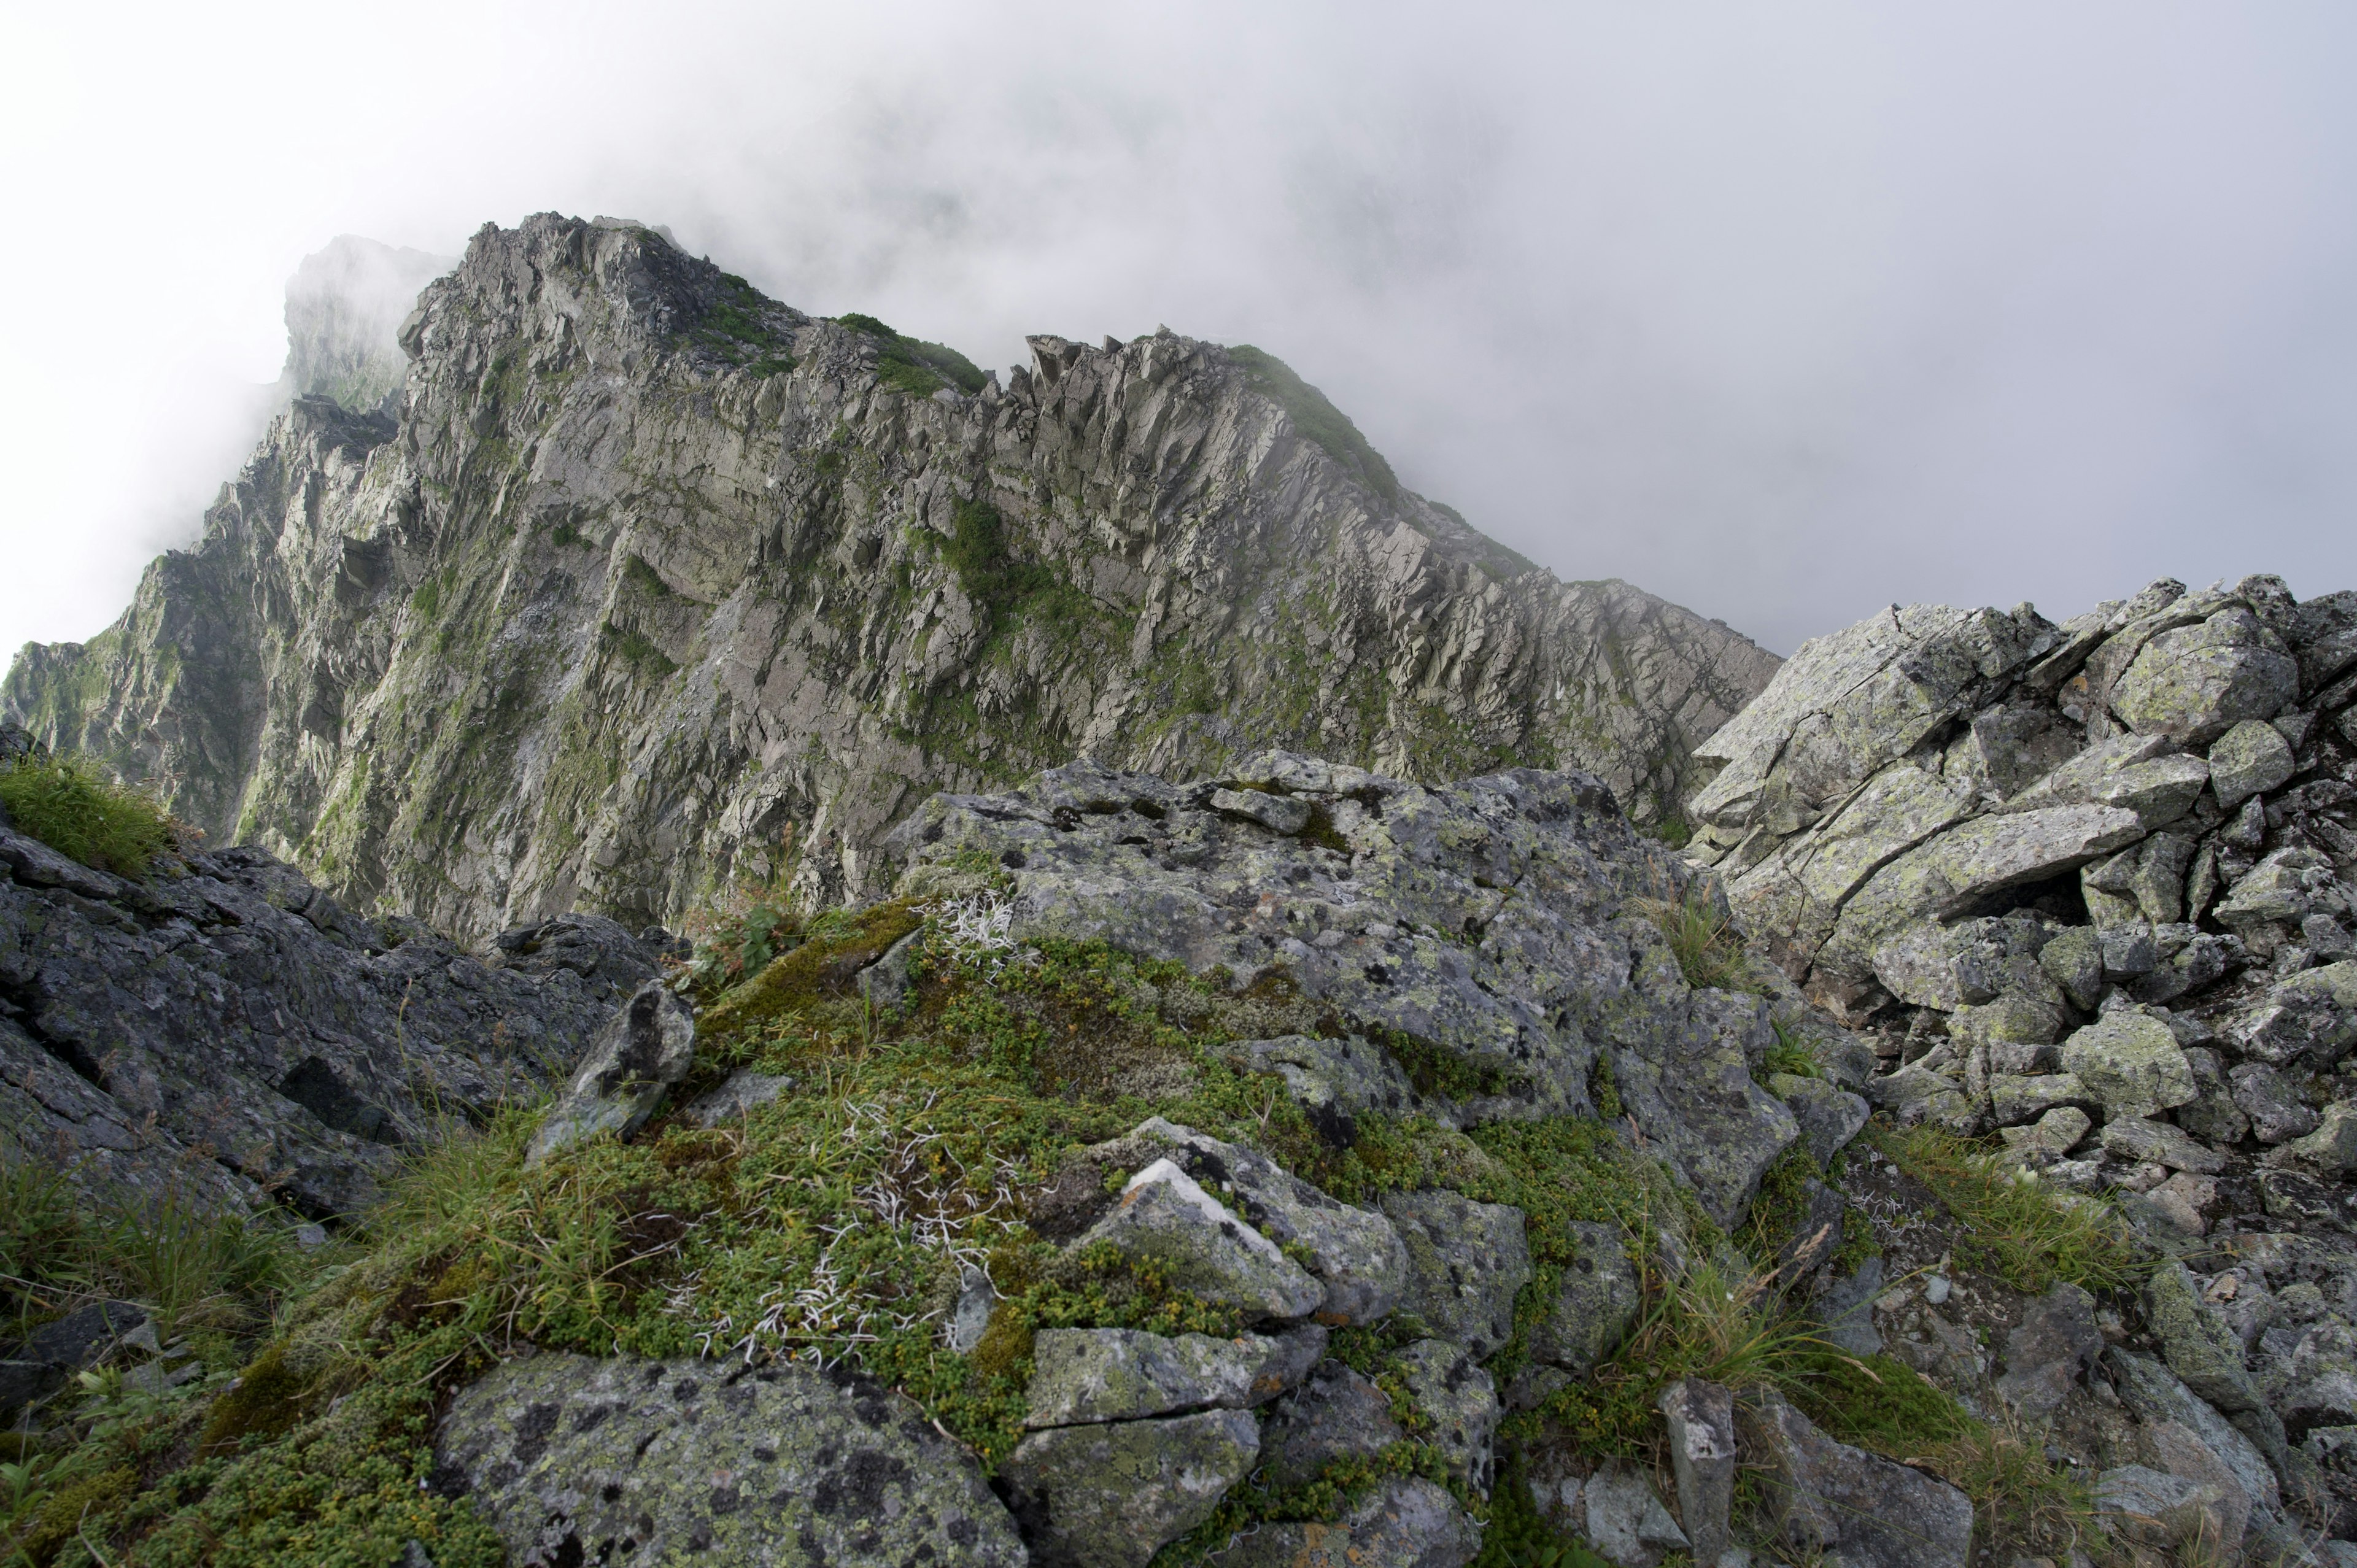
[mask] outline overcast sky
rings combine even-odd
[[[1745,629],[1781,652],[1896,600],[2037,605],[2057,618],[2152,579],[2282,572],[2303,596],[2357,582],[2357,6],[2298,3],[1577,5],[649,5],[58,7],[5,0],[0,72],[0,643],[89,637],[118,615],[148,556],[195,539],[200,510],[253,435],[253,391],[280,368],[282,285],[301,257],[341,231],[454,254],[474,227],[544,209],[640,218],[804,309],[865,311],[1001,366],[1024,359],[1023,333],[1128,337],[1157,327],[1275,351],[1351,413],[1406,480],[1566,578],[1620,575]]]

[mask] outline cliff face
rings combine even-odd
[[[875,841],[934,790],[985,789],[1080,756],[1187,779],[1265,745],[1289,745],[1419,779],[1517,763],[1589,768],[1644,822],[1690,789],[1688,752],[1765,685],[1778,660],[1736,633],[1617,582],[1563,584],[1404,488],[1332,406],[1269,358],[1163,333],[1102,349],[1034,337],[1035,367],[1002,388],[955,355],[861,317],[822,321],[774,302],[638,224],[543,217],[480,232],[400,329],[409,377],[392,414],[297,396],[208,516],[200,545],[157,560],[122,620],[88,644],[27,648],[7,678],[5,709],[50,744],[97,753],[128,777],[160,780],[178,811],[221,841],[252,842],[298,863],[350,900],[404,911],[470,936],[576,906],[667,920],[733,879],[791,875],[815,897],[870,891]]]

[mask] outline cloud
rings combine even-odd
[[[1894,600],[2034,601],[2059,616],[2167,573],[2198,580],[2276,569],[2305,595],[2357,583],[2357,120],[2333,69],[2357,41],[2357,15],[2330,5],[1566,6],[903,5],[463,7],[434,1],[386,16],[259,5],[233,19],[163,11],[145,28],[59,19],[28,74],[70,86],[0,124],[0,159],[27,243],[0,260],[10,298],[36,303],[0,349],[0,450],[15,493],[0,521],[0,640],[89,635],[115,615],[145,553],[187,538],[251,417],[232,390],[277,372],[279,287],[299,258],[342,231],[449,252],[479,223],[544,209],[645,218],[806,309],[859,309],[1005,365],[1028,331],[1128,336],[1157,326],[1275,351],[1351,413],[1406,479],[1566,577],[1621,575],[1786,648]]]

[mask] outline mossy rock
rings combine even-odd
[[[772,1019],[787,1016],[823,1000],[850,995],[856,975],[922,925],[924,915],[911,900],[900,899],[871,907],[835,924],[815,923],[802,944],[773,961],[758,974],[727,993],[699,1018],[699,1030],[708,1037],[737,1033]]]

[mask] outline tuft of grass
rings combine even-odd
[[[1630,899],[1630,907],[1661,930],[1690,986],[1758,992],[1761,988],[1750,973],[1749,961],[1730,919],[1717,913],[1706,898],[1692,894],[1680,897],[1646,897]]]
[[[1764,1054],[1761,1067],[1762,1076],[1781,1073],[1805,1078],[1823,1078],[1824,1074],[1822,1064],[1793,1030],[1780,1019],[1771,1022],[1775,1041]]]
[[[1992,1544],[1991,1561],[2040,1555],[2061,1563],[2077,1554],[2095,1531],[2092,1487],[2047,1457],[2043,1438],[2010,1426],[1969,1422],[1955,1437],[1894,1456],[1916,1460],[1973,1498],[1979,1520],[1978,1537]]]
[[[91,868],[137,879],[147,875],[153,858],[173,839],[173,822],[162,803],[150,793],[112,781],[82,759],[68,755],[24,757],[0,772],[0,798],[15,828]]]
[[[965,356],[949,346],[909,338],[872,316],[852,312],[834,319],[878,340],[877,363],[880,378],[887,385],[914,397],[926,397],[944,386],[952,386],[970,396],[982,391],[987,376]]]
[[[2151,1266],[2129,1229],[2108,1206],[2091,1198],[2058,1192],[2007,1161],[2001,1152],[1929,1125],[1898,1130],[1877,1123],[1867,1133],[1874,1146],[1934,1195],[1955,1221],[1957,1264],[1993,1275],[2023,1293],[2042,1294],[2059,1279],[2097,1292],[2123,1288],[2141,1280]]]

